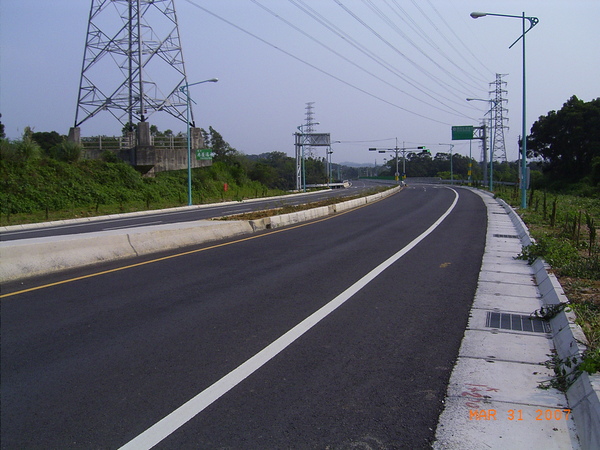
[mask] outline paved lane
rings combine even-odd
[[[307,318],[423,233],[449,208],[457,195],[449,188],[416,187],[372,205],[308,225],[269,232],[255,238],[2,299],[2,447],[119,448],[226,375]],[[269,361],[164,440],[157,448],[342,448],[363,442],[375,448],[423,448],[432,440],[445,389],[464,329],[480,266],[485,234],[485,208],[477,195],[459,189],[460,198],[449,216],[419,244]]]
[[[208,219],[230,215],[277,208],[287,205],[298,205],[336,198],[343,198],[358,195],[362,195],[376,187],[393,183],[388,181],[355,180],[349,188],[326,190],[303,194],[298,194],[281,197],[248,200],[243,202],[232,202],[170,209],[118,215],[118,217],[102,217],[78,220],[73,223],[47,223],[23,229],[12,229],[0,232],[0,240],[4,241],[95,232],[152,225],[176,223]]]

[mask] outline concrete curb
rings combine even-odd
[[[252,233],[271,228],[281,227],[319,218],[364,205],[379,200],[399,191],[401,187],[395,187],[384,192],[328,206],[250,221],[215,221],[205,220],[167,225],[144,226],[133,229],[65,236],[54,238],[40,238],[17,241],[0,242],[0,282],[13,281],[62,271],[71,268],[88,266],[102,262],[112,261],[150,254]]]
[[[6,232],[33,229],[56,226],[82,223],[113,219],[131,217],[135,217],[156,214],[158,210],[137,211],[126,213],[114,214],[99,216],[71,219],[59,220],[47,222],[16,225],[4,226],[0,227],[0,232]],[[251,203],[264,200],[276,200],[282,198],[287,198],[296,196],[316,194],[323,191],[318,191],[306,192],[269,197],[246,199],[239,201],[231,201],[219,203],[213,203],[197,205],[176,207],[160,210],[160,212],[175,212],[213,207],[217,205],[221,206],[244,203]]]
[[[567,391],[566,394],[573,416],[582,448],[587,449],[600,448],[600,374],[589,375],[585,371]],[[563,311],[550,320],[551,327],[553,332],[553,342],[558,355],[563,360],[569,357],[580,356],[585,349],[585,336],[581,329],[575,322],[575,314]],[[555,275],[549,272],[549,267],[542,259],[537,259],[532,265],[542,301],[545,306],[569,302],[563,290]],[[526,246],[533,242],[526,226],[516,212],[500,198],[496,200],[506,209],[520,235],[522,244]]]

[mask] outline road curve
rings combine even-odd
[[[152,225],[181,223],[270,209],[279,208],[285,205],[298,205],[336,198],[342,199],[349,196],[364,195],[374,188],[394,184],[385,180],[378,181],[372,180],[356,180],[351,183],[350,188],[326,190],[267,198],[250,199],[240,202],[230,202],[190,206],[151,211],[144,211],[106,216],[72,220],[4,227],[0,228],[0,241],[9,241],[29,239],[44,237],[61,236],[125,229]]]
[[[477,280],[485,238],[486,214],[481,198],[466,190],[419,185],[367,207],[308,224],[271,231],[256,237],[83,279],[74,279],[92,269],[68,274],[74,281],[8,297],[2,301],[2,448],[59,448],[122,447],[258,354],[388,261],[388,265],[278,353],[168,435],[161,436],[157,448],[347,448],[358,445],[374,448],[425,448],[430,446],[453,363],[464,331]],[[55,276],[26,282],[42,284],[56,280]],[[17,290],[21,286],[9,284],[3,288]]]

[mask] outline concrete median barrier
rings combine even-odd
[[[343,202],[335,205],[320,207],[288,214],[247,221],[219,221],[205,220],[165,225],[157,225],[85,234],[0,242],[0,282],[12,281],[57,272],[68,269],[93,265],[99,263],[123,259],[191,246],[252,233],[266,229],[282,227],[316,219],[358,207],[399,191],[400,186],[382,193]]]
[[[98,263],[123,259],[199,244],[250,233],[254,230],[248,221],[226,221],[222,222],[206,221],[197,221],[171,225],[162,225],[141,227],[133,230],[114,230],[105,232],[47,238],[30,239],[16,242],[10,241],[0,243],[0,282],[12,281],[40,275],[54,273],[71,268],[89,266]]]

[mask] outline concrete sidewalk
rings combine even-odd
[[[552,378],[554,372],[544,365],[555,350],[563,359],[566,355],[575,355],[580,350],[572,334],[579,328],[568,322],[564,312],[550,322],[536,318],[530,321],[530,315],[544,305],[567,301],[556,279],[549,275],[542,260],[530,265],[525,261],[515,259],[524,246],[531,242],[525,226],[511,208],[487,194],[476,191],[483,199],[488,209],[488,224],[486,248],[470,319],[450,381],[445,402],[445,409],[439,419],[434,449],[595,449],[600,448],[600,407],[598,403],[599,377],[589,377],[585,373],[569,391],[569,395],[552,388],[545,390],[539,388],[539,384]],[[592,387],[595,380],[596,392]]]

